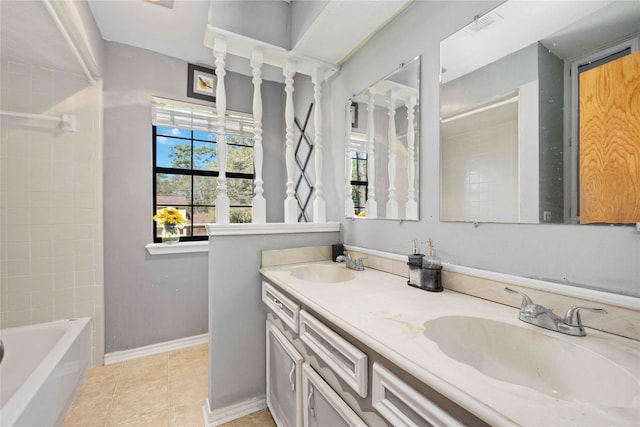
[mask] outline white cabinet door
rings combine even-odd
[[[334,427],[366,427],[366,425],[358,416],[340,397],[315,371],[311,366],[305,363],[303,367],[302,382],[303,380],[303,409],[304,427],[325,427],[329,426]]]
[[[301,406],[302,402],[301,377],[303,358],[277,327],[271,322],[267,320],[267,364],[266,368],[267,386],[267,404],[277,425],[281,427],[296,427],[302,424]]]

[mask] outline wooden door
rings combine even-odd
[[[580,223],[631,223],[640,222],[640,52],[636,52],[582,73],[580,77]]]

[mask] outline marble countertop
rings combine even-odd
[[[620,426],[637,426],[640,419],[640,342],[588,329],[586,337],[572,337],[519,322],[517,309],[448,290],[438,293],[427,292],[407,285],[406,278],[371,269],[360,272],[354,271],[354,279],[337,283],[324,283],[298,279],[292,275],[292,271],[304,264],[294,264],[263,268],[261,273],[288,294],[409,373],[480,418],[493,425],[564,426],[570,425],[591,426],[613,425]],[[440,350],[439,346],[424,335],[426,322],[444,316],[470,316],[484,318],[534,330],[542,334],[571,343],[597,355],[612,360],[634,377],[638,385],[635,401],[625,407],[610,407],[569,399],[565,400],[521,385],[495,379],[449,357]],[[579,386],[586,386],[600,387],[597,378],[588,379],[591,372],[585,372]],[[329,261],[308,264],[325,264],[345,268]]]

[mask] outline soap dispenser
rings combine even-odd
[[[427,256],[424,258],[422,268],[422,279],[421,288],[432,292],[439,292],[443,290],[441,278],[442,263],[440,258],[436,255],[436,251],[431,238],[428,242],[429,247],[427,252]]]
[[[411,286],[420,287],[422,283],[422,269],[424,254],[419,253],[419,250],[417,240],[413,240],[413,254],[408,255],[408,259],[409,275],[407,284]]]

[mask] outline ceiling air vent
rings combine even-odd
[[[494,12],[482,16],[477,14],[472,23],[465,28],[466,32],[473,35],[486,28],[498,21],[503,19],[498,13]]]

